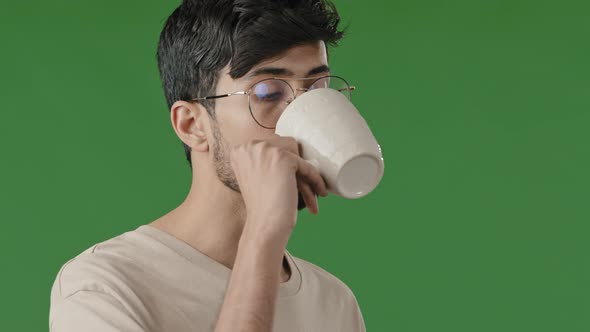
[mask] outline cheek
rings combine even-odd
[[[222,99],[235,99],[233,100],[219,100],[216,104],[216,118],[221,133],[226,144],[230,147],[245,143],[254,139],[268,139],[274,136],[274,130],[264,128],[260,126],[253,120],[248,107],[247,97],[235,96]]]

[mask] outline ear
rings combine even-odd
[[[205,152],[209,151],[209,116],[205,108],[200,104],[178,100],[172,106],[170,112],[170,117],[172,124],[177,136],[187,145],[191,148],[192,151]]]

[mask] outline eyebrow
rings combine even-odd
[[[294,76],[293,72],[285,68],[273,67],[263,67],[254,71],[245,78],[250,79],[255,77],[262,75],[288,76]],[[308,72],[306,76],[309,76],[321,73],[326,73],[330,72],[330,68],[326,65],[321,65],[312,69]]]

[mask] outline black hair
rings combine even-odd
[[[160,35],[157,53],[158,65],[164,93],[169,109],[175,101],[195,98],[214,94],[219,73],[226,65],[230,65],[230,76],[234,79],[242,77],[257,64],[292,47],[309,42],[323,41],[329,46],[336,46],[344,32],[337,29],[340,19],[335,7],[329,0],[184,0],[168,18]],[[214,121],[214,100],[205,100],[201,102]],[[191,167],[190,147],[183,143],[186,157]]]

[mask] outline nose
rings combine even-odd
[[[304,93],[310,90],[308,89],[310,88],[296,88],[295,91],[295,97],[299,96],[299,95]]]
[[[289,100],[285,103],[288,105],[296,98],[300,95],[308,91],[310,89],[308,88],[295,88],[294,90],[295,94],[294,98],[291,100]]]

